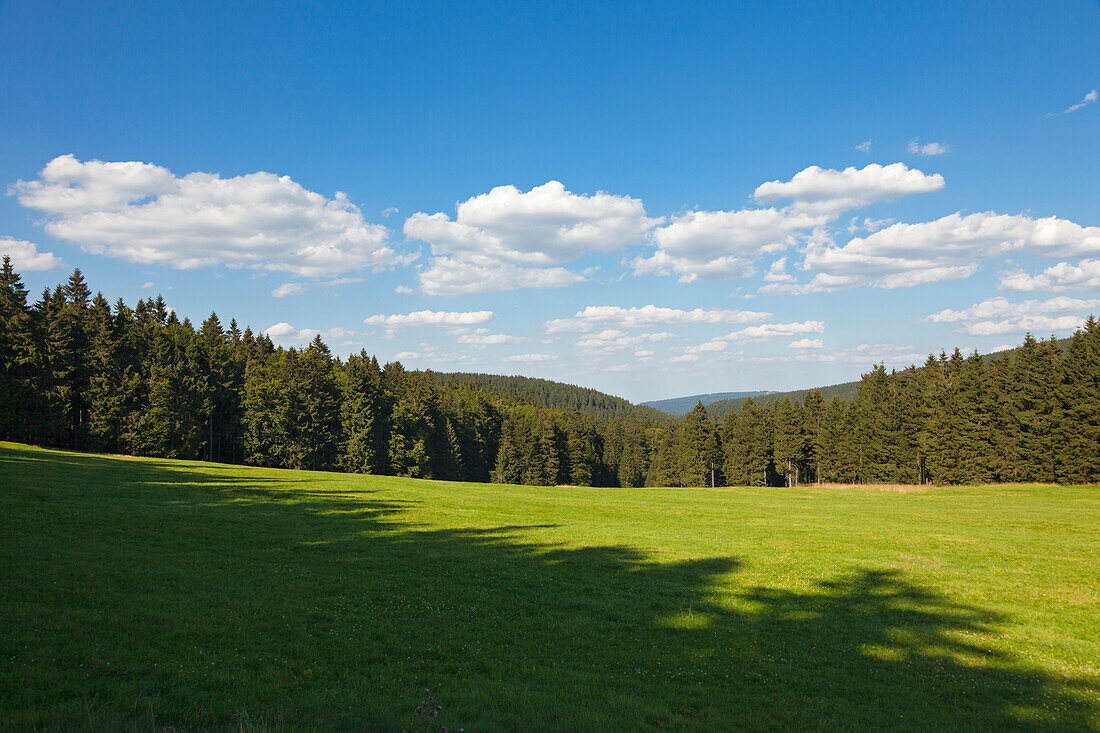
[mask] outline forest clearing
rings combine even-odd
[[[0,444],[0,491],[5,513],[0,569],[7,632],[0,639],[0,728],[31,730],[551,730],[881,729],[1082,730],[1100,728],[1100,644],[1094,626],[1100,611],[1100,494],[1095,487],[1016,485],[926,487],[916,492],[801,487],[673,488],[521,487],[90,455]]]

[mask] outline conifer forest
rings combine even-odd
[[[855,399],[825,401],[818,391],[760,406],[750,398],[719,421],[701,404],[680,420],[598,393],[552,382],[407,370],[398,362],[383,364],[365,352],[339,359],[318,336],[306,348],[277,347],[269,337],[212,314],[198,326],[172,312],[160,296],[130,305],[93,293],[79,270],[33,302],[7,257],[0,278],[0,439],[93,452],[191,459],[262,466],[531,485],[648,486],[789,485],[812,483],[970,484],[1000,482],[1090,483],[1100,479],[1100,327],[1091,316],[1066,343],[1027,337],[1017,349],[989,357],[958,351],[929,356],[924,364],[893,372],[875,364],[861,379]]]

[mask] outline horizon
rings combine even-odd
[[[93,289],[129,302],[160,293],[178,314],[198,323],[214,310],[292,347],[320,334],[337,355],[366,351],[417,369],[523,375],[589,387],[639,403],[721,392],[789,391],[852,381],[878,361],[899,369],[943,350],[990,352],[1018,345],[1024,335],[1067,337],[1100,308],[1100,240],[1094,165],[1100,154],[1097,134],[1100,9],[1094,3],[1000,4],[954,9],[850,4],[799,6],[762,8],[653,6],[644,14],[613,8],[414,5],[395,8],[125,5],[0,3],[0,60],[10,71],[0,102],[10,113],[0,124],[0,242],[33,295],[80,267]]]

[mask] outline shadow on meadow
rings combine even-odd
[[[64,454],[37,461],[0,449],[0,496],[13,508],[10,551],[22,561],[0,572],[4,587],[18,589],[1,607],[17,631],[2,643],[0,723],[6,728],[207,729],[487,730],[786,729],[910,729],[1081,730],[1096,726],[1096,712],[1082,696],[1096,693],[1085,681],[1062,679],[989,651],[981,641],[1010,621],[994,613],[958,603],[893,571],[866,568],[823,579],[810,591],[729,586],[740,566],[734,557],[656,564],[629,547],[568,547],[524,542],[518,535],[530,527],[431,529],[416,525],[408,502],[374,500],[369,493],[192,468]],[[443,710],[434,720],[413,714],[427,687]]]

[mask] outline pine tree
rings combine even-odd
[[[1093,483],[1100,481],[1100,323],[1090,314],[1083,327],[1074,334],[1065,357],[1061,364],[1058,392],[1059,411],[1061,420],[1055,432],[1056,443],[1060,446],[1057,477],[1060,482]]]
[[[785,486],[794,486],[798,484],[800,467],[806,460],[806,439],[802,422],[801,406],[796,402],[792,404],[789,398],[785,397],[775,405],[774,459],[777,471],[782,474]]]
[[[339,373],[339,383],[342,395],[341,402],[341,417],[343,441],[339,463],[343,470],[360,473],[376,473],[381,462],[378,454],[383,448],[376,425],[383,422],[381,372],[376,361],[361,350],[360,354],[350,357]]]
[[[720,479],[720,467],[721,455],[717,430],[701,400],[683,419],[677,431],[676,450],[676,459],[678,478],[677,484],[683,486],[709,486],[716,485]]]
[[[819,447],[821,443],[820,438],[825,407],[825,403],[820,390],[813,390],[806,394],[802,411],[806,473],[806,481],[820,481],[820,462]]]
[[[14,271],[9,256],[4,255],[0,278],[0,439],[13,440],[31,440],[28,405],[34,400],[33,378],[36,353],[33,325],[30,311],[27,304],[27,292],[18,273]]]

